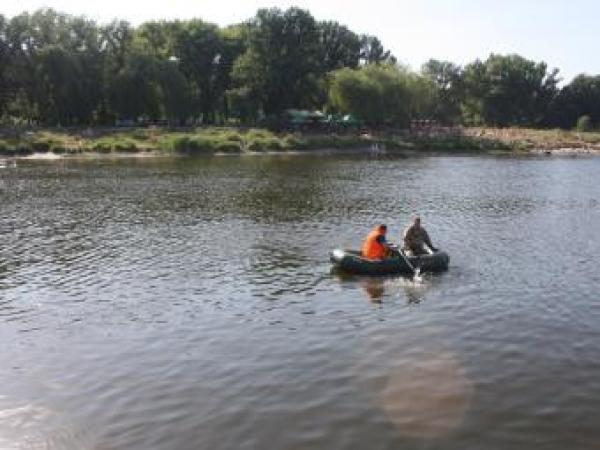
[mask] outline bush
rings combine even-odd
[[[283,150],[283,145],[278,138],[274,137],[269,137],[267,138],[256,138],[249,142],[247,146],[248,150],[252,151],[279,150]]]
[[[31,143],[31,148],[36,152],[45,153],[50,151],[53,145],[53,142],[48,140],[36,140]]]
[[[97,141],[91,145],[91,149],[96,152],[101,153],[110,153],[112,150],[112,145],[109,143],[105,141]]]
[[[210,138],[205,137],[201,136],[180,136],[173,139],[172,144],[172,149],[177,152],[184,153],[212,153],[214,150],[214,141],[211,141]]]
[[[59,154],[63,154],[67,153],[67,149],[62,145],[58,144],[52,144],[50,148],[50,151],[53,153]]]
[[[293,135],[288,135],[283,138],[282,143],[284,149],[289,150],[298,150],[306,148],[306,142],[303,140]]]
[[[245,133],[245,139],[249,141],[255,139],[271,138],[274,137],[273,133],[267,130],[262,129],[252,128]]]
[[[136,130],[131,133],[131,137],[132,137],[135,139],[144,141],[149,140],[149,136],[146,130]]]
[[[582,132],[590,131],[592,128],[592,124],[591,117],[587,115],[584,115],[578,118],[576,126],[577,131]]]
[[[33,153],[32,147],[30,142],[21,142],[17,143],[12,152],[12,154],[19,156],[22,156],[27,155]]]
[[[241,143],[243,140],[242,136],[237,132],[231,131],[227,132],[222,135],[222,139],[233,142],[236,142]]]
[[[220,142],[215,142],[215,146],[214,147],[215,151],[227,153],[239,153],[242,151],[241,147],[240,142],[228,141],[218,141]]]
[[[114,150],[118,152],[137,152],[138,150],[136,143],[132,141],[126,140],[122,141],[119,141],[114,144]]]

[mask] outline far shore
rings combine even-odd
[[[264,129],[225,127],[204,127],[192,129],[141,128],[124,129],[106,128],[7,130],[0,131],[0,156],[33,159],[55,159],[65,157],[139,157],[181,155],[287,154],[313,152],[323,153],[406,154],[478,154],[491,153],[565,155],[600,155],[600,133],[559,130],[541,130],[518,128],[446,128],[418,130],[370,131],[339,133],[289,132],[275,133]]]

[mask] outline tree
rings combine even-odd
[[[218,62],[215,81],[215,88],[218,92],[220,107],[218,109],[223,118],[227,118],[230,116],[231,96],[230,92],[233,87],[232,71],[236,61],[247,49],[247,39],[248,29],[246,25],[242,24],[228,26],[220,31],[222,45]]]
[[[191,114],[190,90],[188,81],[179,69],[177,61],[168,60],[157,63],[157,72],[158,83],[160,87],[160,102],[162,106],[162,114],[172,122],[177,122],[182,126],[186,120]]]
[[[7,48],[10,63],[4,70],[4,77],[8,92],[5,108],[9,115],[28,120],[35,118],[35,100],[33,92],[35,85],[34,41],[31,29],[31,16],[27,13],[23,13],[10,19],[5,26],[5,48]]]
[[[216,109],[223,92],[215,88],[222,45],[222,40],[217,26],[198,19],[185,22],[177,22],[173,28],[172,54],[179,60],[180,70],[187,78],[193,100],[192,107],[194,115],[210,123],[214,122]]]
[[[6,33],[8,24],[4,16],[0,13],[0,118],[1,118],[9,101],[10,97],[8,78],[7,69],[10,64],[9,50]]]
[[[551,120],[552,124],[567,128],[571,128],[575,126],[580,118],[584,116],[589,116],[590,126],[596,126],[600,125],[600,76],[590,76],[581,74],[576,77],[567,85],[562,88],[557,97],[552,109],[553,113]]]
[[[111,71],[116,70],[120,70],[125,64],[126,55],[130,50],[133,43],[134,31],[132,27],[128,22],[115,20],[107,25],[100,28],[100,47],[107,56],[107,65]]]
[[[319,52],[319,37],[315,20],[307,11],[297,8],[291,8],[285,11],[276,8],[259,10],[255,18],[249,24],[247,51],[235,63],[233,73],[236,88],[244,88],[247,93],[246,98],[256,99],[265,114],[276,114],[288,108],[314,107],[318,102],[318,79],[321,74],[318,58]]]
[[[86,104],[82,98],[84,94],[82,83],[82,71],[79,62],[73,55],[60,46],[56,45],[49,45],[42,48],[36,55],[36,70],[35,74],[37,81],[35,95],[37,102],[39,114],[39,118],[42,122],[54,125],[60,124],[67,125],[75,122],[75,118],[85,116],[86,112],[80,110]]]
[[[159,61],[152,55],[137,51],[133,51],[128,55],[122,68],[111,81],[109,88],[109,101],[118,118],[125,119],[137,119],[144,116],[153,119],[161,118],[161,82],[159,74]]]
[[[432,82],[435,89],[433,94],[431,115],[432,117],[445,123],[458,123],[461,119],[461,105],[464,95],[464,88],[461,67],[454,64],[451,62],[431,59],[422,66],[421,73]]]
[[[372,124],[388,124],[396,126],[407,126],[411,118],[421,116],[428,107],[432,87],[430,82],[426,79],[408,71],[407,69],[390,64],[371,64],[355,70],[346,68],[335,71],[332,75],[329,94],[329,102],[332,109],[345,114],[353,114]]]
[[[472,119],[482,120],[486,123],[499,126],[517,125],[528,126],[533,126],[542,124],[547,116],[550,105],[557,91],[558,76],[558,69],[548,73],[547,66],[544,62],[537,63],[517,55],[492,55],[483,63],[478,60],[465,67],[464,77],[466,93],[465,105],[467,113]]]
[[[358,67],[362,54],[362,46],[361,39],[358,35],[339,23],[331,21],[324,21],[317,24],[319,32],[319,45],[321,52],[319,59],[323,73],[346,67],[350,68],[354,68]]]
[[[362,35],[360,39],[361,45],[360,59],[365,64],[389,63],[396,64],[396,59],[389,50],[385,50],[381,42],[377,37],[368,35]]]

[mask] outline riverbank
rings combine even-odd
[[[600,153],[600,133],[582,133],[560,130],[473,128],[446,130],[426,130],[415,133],[397,132],[353,134],[301,133],[278,133],[256,128],[246,129],[226,127],[208,127],[192,129],[137,128],[125,130],[119,129],[97,129],[54,130],[46,129],[23,132],[5,132],[0,135],[0,155],[24,157],[32,155],[64,156],[75,155],[120,155],[143,156],[161,154],[231,154],[273,152],[290,152],[324,150],[346,150],[376,152],[413,151],[448,152],[480,152],[499,151],[532,153]]]
[[[600,154],[600,132],[582,132],[558,129],[546,130],[519,128],[492,128],[478,127],[476,128],[465,128],[462,133],[473,139],[491,140],[499,143],[503,146],[514,151],[523,152],[555,154]]]
[[[209,127],[183,130],[171,130],[155,128],[139,128],[126,130],[110,129],[42,130],[0,135],[0,154],[7,156],[25,156],[33,154],[79,155],[84,154],[121,154],[154,153],[193,154],[273,152],[324,150],[390,151],[407,150],[456,151],[511,150],[499,141],[485,137],[469,136],[462,133],[427,134],[413,135],[407,133],[349,134],[305,133],[275,133],[262,129],[248,129]]]

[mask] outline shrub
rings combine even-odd
[[[244,136],[246,140],[260,139],[265,138],[270,138],[274,136],[273,133],[267,130],[262,129],[252,128],[247,131]]]
[[[583,115],[577,120],[576,127],[577,131],[582,132],[590,131],[592,127],[592,124],[591,117],[587,115]]]
[[[239,153],[242,151],[241,147],[240,142],[228,141],[218,141],[220,142],[215,142],[215,146],[214,147],[215,151],[227,153]]]
[[[241,143],[243,140],[243,138],[238,132],[230,131],[222,135],[222,139],[233,142],[236,142]]]
[[[50,148],[50,150],[52,153],[61,154],[67,153],[67,150],[63,145],[59,144],[52,144]]]
[[[53,142],[49,140],[36,140],[31,143],[31,148],[36,152],[45,153],[51,150],[52,146],[53,146]]]
[[[177,152],[186,153],[212,153],[214,149],[213,141],[206,137],[200,136],[180,136],[173,139],[172,144],[172,149]]]
[[[306,142],[303,140],[293,135],[288,135],[283,138],[282,143],[283,148],[287,150],[299,150],[305,148],[306,148]]]
[[[124,141],[119,141],[114,144],[114,150],[118,152],[134,152],[138,151],[138,149],[136,143],[132,141],[126,140],[122,140]]]
[[[27,155],[33,153],[32,147],[30,142],[18,142],[15,146],[13,151],[11,153],[15,155]]]
[[[147,132],[144,130],[136,130],[131,133],[131,137],[132,137],[135,139],[145,141],[145,140],[149,140],[149,136]]]
[[[96,141],[98,142],[94,142],[91,146],[91,149],[96,152],[103,153],[110,153],[112,150],[112,146],[109,142],[103,141]]]
[[[253,151],[278,150],[282,150],[283,146],[279,139],[275,137],[258,138],[258,137],[250,141],[247,146],[248,150]]]

